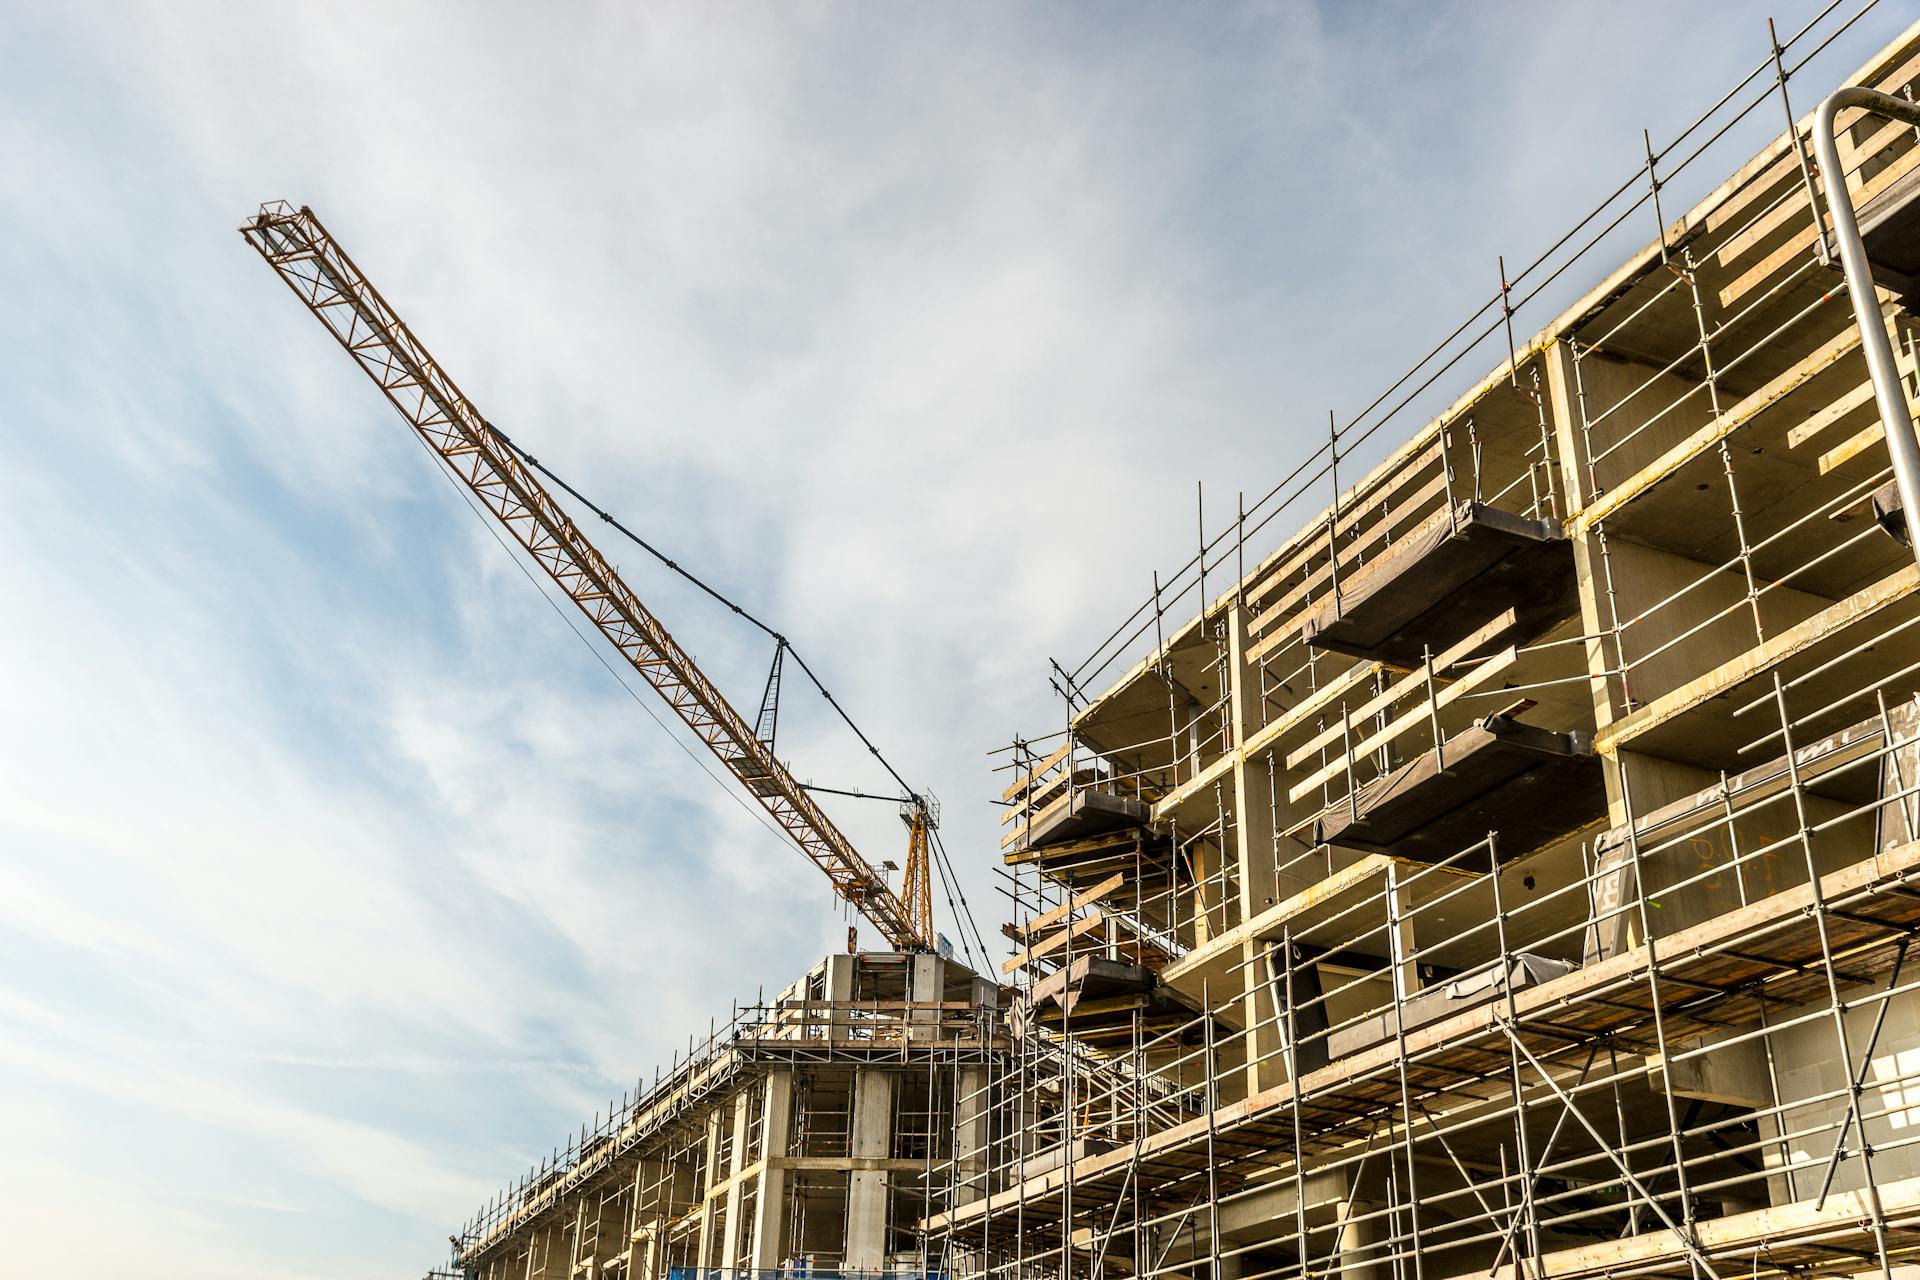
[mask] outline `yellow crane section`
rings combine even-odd
[[[248,241],[385,394],[404,419],[510,534],[828,878],[837,894],[860,912],[898,950],[930,950],[933,943],[927,849],[930,816],[925,802],[910,804],[910,848],[902,900],[825,813],[595,548],[516,453],[464,395],[308,208],[275,201],[239,229]]]
[[[937,805],[930,796],[919,796],[901,808],[901,816],[910,834],[901,894],[911,930],[930,945],[934,937],[931,878],[930,839],[938,820]]]

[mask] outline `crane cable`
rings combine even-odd
[[[682,578],[781,645],[828,704],[906,794],[907,801],[919,806],[925,801],[884,756],[823,683],[790,641],[781,633],[675,561],[578,490],[489,421],[482,419],[483,427],[514,454],[611,527]],[[941,874],[943,892],[956,921],[965,920],[979,944],[983,959],[989,954],[954,868],[937,836],[937,829],[931,829],[938,854],[935,870]],[[808,788],[829,792],[831,788]]]
[[[483,420],[483,425],[516,455],[620,533],[681,577],[783,646],[816,689],[905,793],[907,800],[918,803],[922,798],[884,756],[839,703],[786,637],[655,547],[550,469],[491,423]]]
[[[938,859],[936,870],[940,872],[943,892],[958,929],[958,922],[965,921],[980,949],[980,965],[983,972],[991,957],[965,895],[964,889],[945,849],[937,827],[929,827],[931,842]],[[966,935],[961,933],[961,945],[971,965],[973,947],[968,944]],[[958,894],[958,905],[954,903]]]
[[[701,757],[655,713],[652,707],[607,660],[604,654],[580,628],[500,535],[493,520],[482,510],[443,458],[416,435],[416,440],[436,464],[436,468],[524,577],[644,713],[744,812],[785,847],[791,837],[739,796],[737,788],[715,773]]]

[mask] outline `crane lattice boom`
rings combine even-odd
[[[896,950],[928,949],[932,940],[907,907],[726,700],[442,369],[308,209],[276,201],[239,230],[374,381],[415,431],[728,769],[829,879],[836,893],[862,913]]]

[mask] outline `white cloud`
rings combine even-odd
[[[1218,514],[1317,444],[1327,403],[1356,407],[1491,286],[1494,254],[1527,254],[1633,165],[1638,125],[1678,124],[1763,53],[1759,8],[1738,40],[1725,10],[1242,6],[1193,17],[1152,8],[571,7],[346,4],[312,7],[14,5],[0,113],[0,444],[0,901],[0,1117],[11,1147],[0,1198],[31,1215],[9,1246],[72,1274],[114,1256],[67,1246],[113,1202],[112,1227],[167,1274],[345,1274],[420,1266],[480,1198],[741,994],[790,982],[840,931],[823,886],[631,704],[461,506],[387,408],[232,231],[259,199],[309,201],[487,414],[650,536],[783,627],[913,783],[938,791],[984,932],[995,936],[987,749],[1055,721],[1044,659],[1080,657],[1190,545],[1195,477]],[[770,647],[627,546],[605,546],[724,687],[755,701]],[[780,751],[822,783],[886,783],[790,671]],[[838,806],[861,846],[897,858],[898,826],[886,805]],[[1835,75],[1893,25],[1873,17],[1826,58]]]

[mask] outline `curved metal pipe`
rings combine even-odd
[[[1855,315],[1908,531],[1908,541],[1920,563],[1920,449],[1873,282],[1856,215],[1837,148],[1835,123],[1838,111],[1850,107],[1920,126],[1920,106],[1867,87],[1855,86],[1837,89],[1818,107],[1812,132],[1822,188],[1833,224],[1833,234]]]

